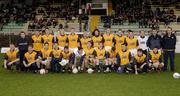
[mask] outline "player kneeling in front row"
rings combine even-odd
[[[162,67],[163,69],[164,64],[162,60],[162,56],[160,50],[159,52],[157,47],[156,47],[151,51],[149,53],[149,67],[153,69],[151,70],[154,70],[158,72],[161,71]]]
[[[23,63],[25,67],[26,71],[31,71],[36,73],[40,67],[40,62],[39,62],[37,53],[34,51],[33,52],[33,47],[34,46],[30,45],[28,47],[28,52],[25,53]]]
[[[41,69],[45,69],[47,74],[48,70],[49,72],[51,68],[51,61],[52,57],[51,59],[52,55],[52,52],[50,48],[49,50],[49,45],[50,44],[46,43],[45,42],[44,47],[41,51],[38,58],[39,58],[40,62],[40,65]]]
[[[118,73],[122,73],[126,72],[127,73],[132,72],[132,64],[131,66],[132,61],[132,57],[130,51],[129,53],[129,49],[128,51],[127,48],[125,44],[122,44],[121,48],[122,47],[121,51],[118,52],[117,57],[118,61],[117,59],[118,62],[116,62],[120,65],[119,66],[117,70]]]
[[[83,68],[84,70],[88,70],[90,68],[94,69],[96,65],[95,64],[95,58],[94,60],[95,56],[95,52],[93,46],[92,48],[92,43],[90,40],[87,44],[87,48],[84,49],[85,54],[84,57],[83,64]]]
[[[19,71],[20,70],[19,67],[20,69],[19,63],[19,59],[18,50],[15,49],[15,45],[14,44],[10,44],[9,48],[10,46],[10,50],[7,51],[4,58],[5,58],[4,63],[4,68],[9,70],[13,69],[11,67],[12,65],[16,65],[16,70]]]
[[[84,50],[80,47],[79,46],[78,51],[77,50],[74,54],[74,64],[73,68],[75,68],[80,71],[84,70],[83,69],[83,62],[85,55],[84,57],[85,53]]]
[[[135,74],[142,73],[143,72],[147,72],[148,68],[147,60],[147,56],[144,54],[142,49],[138,49],[137,52],[138,53],[134,56],[134,60],[133,61]]]
[[[107,58],[107,53],[104,47],[102,41],[101,43],[100,41],[99,46],[95,51],[96,58],[95,63],[97,67],[98,72],[110,72],[110,69],[111,65],[109,65]]]
[[[71,72],[72,71],[73,63],[73,59],[74,61],[73,57],[74,59],[73,54],[74,56],[73,52],[70,52],[68,47],[66,45],[64,48],[64,52],[63,50],[61,54],[62,58],[61,56],[62,59],[60,63],[62,69],[61,69],[63,73],[66,71]]]
[[[117,60],[116,55],[117,57],[117,52],[115,48],[116,47],[112,47],[112,48],[108,53],[108,65],[112,65],[108,67],[112,69],[110,70],[116,70]]]
[[[52,72],[53,72],[59,73],[60,71],[61,67],[62,66],[58,63],[61,62],[61,54],[62,50],[60,50],[57,43],[54,43],[52,53],[51,67]]]

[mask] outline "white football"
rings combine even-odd
[[[45,69],[40,69],[40,71],[39,71],[41,75],[42,75],[46,73]]]
[[[78,73],[78,69],[76,68],[75,67],[72,71],[72,73],[77,74]]]
[[[59,63],[61,66],[65,66],[68,62],[65,60],[63,60],[60,62]]]
[[[177,79],[180,78],[180,74],[176,72],[176,73],[173,74],[173,78]]]
[[[90,68],[86,71],[90,74],[91,74],[95,71],[91,68]]]

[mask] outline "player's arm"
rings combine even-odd
[[[137,60],[134,58],[133,62],[135,71],[135,74],[138,74],[138,72],[137,69],[138,71],[137,66]]]
[[[12,65],[14,63],[19,61],[20,60],[19,57],[19,51],[16,55],[17,58],[14,60],[8,63],[8,65]]]
[[[6,66],[8,58],[7,54],[5,54],[4,57],[4,68],[7,69],[7,64]]]

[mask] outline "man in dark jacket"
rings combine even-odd
[[[23,71],[24,71],[25,68],[23,64],[24,55],[27,51],[28,49],[29,41],[26,37],[25,32],[22,31],[20,34],[20,36],[21,37],[17,38],[17,45],[19,50],[20,62],[20,70]]]
[[[170,58],[170,68],[173,73],[175,70],[175,66],[174,62],[175,52],[176,41],[176,37],[172,32],[172,28],[168,27],[168,28],[165,35],[163,37],[162,44],[162,48],[164,52],[164,66],[163,70],[166,71],[167,69],[168,62],[168,58]]]
[[[149,37],[147,41],[147,46],[151,49],[149,50],[153,50],[156,46],[159,50],[160,49],[162,48],[162,39],[160,35],[158,35],[157,30],[154,29],[153,28],[152,33]]]

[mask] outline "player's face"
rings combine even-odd
[[[141,56],[143,55],[142,51],[138,51],[137,53],[140,57]]]
[[[129,35],[130,38],[133,38],[134,37],[134,33],[132,32],[130,32]]]
[[[48,29],[45,30],[46,35],[50,35],[48,34],[50,33]]]
[[[69,52],[69,50],[70,49],[66,48],[65,47],[64,52],[68,53],[66,52]]]
[[[153,35],[156,35],[157,33],[156,29],[155,31],[154,29],[152,32]]]
[[[29,46],[28,48],[28,52],[30,52],[30,54],[33,50],[32,46]]]
[[[73,28],[70,30],[72,34],[75,34],[75,29]]]
[[[10,50],[14,50],[15,48],[16,47],[12,44],[8,47],[10,47]]]
[[[84,33],[83,36],[85,38],[87,38],[88,34],[87,36],[87,33]]]
[[[38,36],[39,35],[39,31],[36,31],[35,34],[36,35]]]
[[[20,36],[21,38],[25,38],[25,33],[21,33]]]
[[[158,51],[158,48],[154,48],[153,51],[155,53],[159,52]]]
[[[118,36],[122,36],[123,34],[123,32],[122,31],[118,31],[117,34]]]
[[[92,44],[91,46],[91,42],[88,42],[87,46],[89,47],[87,48],[91,48]]]
[[[99,34],[99,33],[96,29],[95,34],[97,37]]]
[[[141,31],[140,34],[140,36],[145,36],[145,32],[143,31]]]
[[[110,33],[110,29],[109,28],[105,31],[109,34]]]
[[[122,51],[125,51],[126,50],[126,46],[124,45],[122,45]]]
[[[63,35],[64,35],[64,29],[60,29],[60,34]]]
[[[167,30],[168,35],[169,34],[173,33],[172,32],[172,31],[169,27]]]
[[[49,45],[47,44],[45,44],[44,47],[47,51],[49,47]]]
[[[103,43],[99,43],[99,48],[102,49],[103,47]]]
[[[54,49],[58,49],[58,44],[56,42],[54,45]]]

